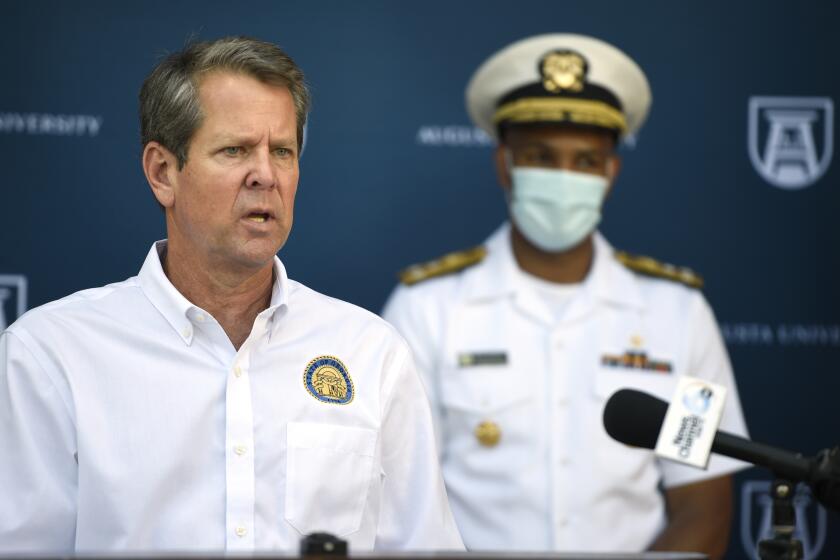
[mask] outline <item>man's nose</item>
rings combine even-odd
[[[268,149],[258,149],[253,151],[250,163],[251,167],[246,178],[246,186],[253,188],[274,188],[276,182],[274,170],[271,159],[271,155]]]

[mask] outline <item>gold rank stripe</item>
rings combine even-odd
[[[558,97],[546,98],[522,98],[503,105],[496,110],[493,119],[497,124],[503,121],[521,122],[566,121],[617,130],[623,133],[627,130],[626,120],[623,114],[617,109],[603,102],[593,100]]]
[[[399,273],[400,281],[406,285],[412,285],[428,279],[459,271],[478,263],[486,257],[487,251],[482,245],[468,250],[453,252],[431,261],[410,266]]]
[[[703,278],[690,269],[683,267],[679,267],[658,261],[650,257],[633,255],[622,251],[616,251],[615,254],[616,259],[628,268],[640,274],[657,277],[678,282],[697,289],[702,288],[704,283]]]

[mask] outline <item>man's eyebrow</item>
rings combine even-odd
[[[221,133],[213,138],[213,143],[224,144],[245,144],[252,143],[255,137],[244,133],[240,134],[232,133]]]
[[[270,144],[273,146],[283,147],[297,144],[297,140],[296,137],[285,137],[281,138],[271,138]]]
[[[547,143],[537,140],[527,140],[513,147],[516,149],[531,149],[535,148],[542,149],[552,149],[552,147]]]

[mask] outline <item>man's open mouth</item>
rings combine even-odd
[[[271,218],[270,214],[261,212],[252,212],[245,217],[252,222],[261,223],[265,222]]]

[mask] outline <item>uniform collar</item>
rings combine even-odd
[[[522,272],[515,260],[510,239],[510,223],[505,221],[484,243],[487,250],[487,256],[479,265],[466,270],[464,277],[464,293],[468,299],[475,301],[511,297],[522,298],[521,294],[532,290],[529,284],[524,281]],[[614,249],[600,233],[596,231],[593,238],[594,244],[594,255],[592,267],[581,285],[583,296],[590,300],[595,299],[616,305],[640,308],[644,307],[644,301],[641,295],[637,278],[614,258]]]
[[[161,240],[153,244],[138,275],[139,285],[146,296],[187,345],[191,345],[194,334],[193,322],[200,314],[209,315],[206,311],[193,304],[182,295],[169,280],[162,267],[162,259],[167,249],[167,240]],[[274,256],[274,281],[270,304],[260,315],[268,315],[273,319],[277,317],[277,311],[285,308],[288,304],[289,281],[284,267],[279,258]]]
[[[594,255],[593,266],[585,281],[589,284],[594,295],[599,299],[616,305],[636,308],[640,309],[646,306],[641,293],[638,278],[615,258],[615,248],[596,230],[594,237]]]

